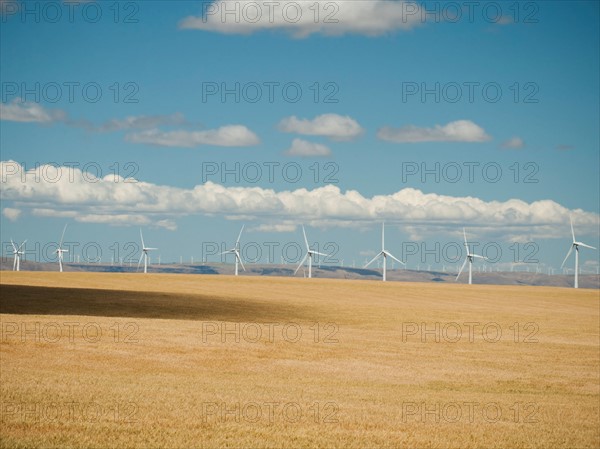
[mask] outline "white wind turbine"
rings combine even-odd
[[[372,263],[380,257],[384,258],[383,259],[382,270],[382,279],[385,283],[386,279],[387,261],[387,257],[389,257],[405,266],[405,263],[398,259],[385,249],[384,236],[385,223],[382,223],[382,250],[370,261],[362,268],[366,268]]]
[[[303,225],[302,227],[303,233],[307,252],[301,261],[294,273],[295,275],[300,268],[308,258],[308,278],[312,278],[312,261],[313,255],[320,255],[325,257],[329,257],[329,255],[318,252],[310,249],[308,241],[306,235],[305,230]]]
[[[67,226],[67,224],[65,224],[61,238],[60,242],[56,251],[56,253],[58,257],[59,267],[59,271],[63,273],[63,267],[62,263],[63,259],[63,253],[68,252],[68,250],[64,249],[62,249],[62,245],[64,240],[64,236]]]
[[[591,249],[596,249],[596,248],[578,241],[576,240],[573,227],[572,218],[570,220],[573,241],[571,246],[561,266],[562,269],[574,248],[575,248],[575,261],[574,284],[574,288],[578,288],[579,261],[579,246]]]
[[[456,278],[456,282],[458,280],[463,270],[468,261],[469,267],[469,273],[468,284],[472,284],[472,264],[474,258],[480,258],[486,260],[486,258],[482,256],[474,254],[470,252],[466,236],[465,228],[463,228],[463,233],[465,246],[467,254],[464,262],[460,269],[460,270]]]
[[[13,271],[20,271],[20,257],[25,253],[21,250],[25,244],[27,240],[25,240],[18,248],[15,244],[11,238],[11,244],[13,248],[14,261],[13,262]]]
[[[241,264],[243,270],[246,271],[243,262],[240,252],[240,241],[243,230],[245,225],[243,225],[241,229],[236,242],[234,248],[231,249],[221,253],[221,255],[228,254],[234,254],[235,256],[235,276],[238,276],[238,264]]]
[[[144,261],[144,273],[147,273],[148,259],[148,252],[153,250],[157,250],[159,248],[154,248],[146,247],[144,241],[142,233],[142,231],[140,228],[140,233],[142,248],[142,252],[138,263],[137,269],[138,271],[143,257]]]

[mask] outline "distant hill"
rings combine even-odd
[[[500,285],[517,285],[540,286],[573,287],[573,275],[550,275],[541,273],[525,272],[474,272],[472,281],[477,284]],[[216,274],[231,275],[234,270],[233,265],[214,263],[201,263],[197,264],[173,264],[151,265],[147,271],[154,273]],[[387,271],[387,281],[414,282],[420,282],[455,283],[456,273],[433,271],[423,271],[397,269]],[[362,279],[376,280],[381,278],[381,270],[333,266],[313,266],[313,278]],[[240,276],[281,276],[294,277],[295,266],[289,265],[247,264],[245,272],[241,271]],[[136,266],[101,264],[82,264],[70,263],[64,265],[64,271],[109,272],[136,272]],[[58,271],[58,265],[54,263],[40,263],[28,261],[21,261],[21,271]],[[600,289],[600,276],[591,274],[580,274],[579,279],[580,288]],[[0,270],[12,270],[12,259],[3,256],[0,260]],[[465,284],[467,277],[464,273],[459,282]],[[301,269],[295,277],[302,277],[304,273]]]

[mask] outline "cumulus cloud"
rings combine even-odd
[[[126,140],[133,143],[144,144],[150,144],[159,146],[192,148],[203,145],[210,145],[228,147],[238,147],[251,146],[259,144],[260,140],[256,134],[246,127],[242,125],[227,125],[214,130],[192,131],[179,130],[171,131],[161,131],[157,129],[153,129],[139,132],[130,133],[125,136]]]
[[[284,132],[315,136],[322,136],[327,137],[333,140],[350,140],[359,137],[364,131],[357,121],[348,116],[343,116],[335,114],[323,114],[311,120],[307,119],[299,119],[295,116],[288,117],[281,120],[278,126],[279,130]]]
[[[457,120],[442,126],[438,125],[432,128],[422,128],[410,125],[400,128],[385,127],[378,130],[377,136],[382,140],[399,143],[438,142],[484,142],[492,139],[485,131],[485,130],[470,120]]]
[[[100,126],[95,128],[96,131],[109,132],[127,130],[135,130],[156,128],[160,126],[181,125],[187,123],[182,113],[176,113],[169,115],[137,116],[129,116],[123,119],[111,119]]]
[[[300,139],[294,139],[291,146],[285,153],[290,156],[307,157],[323,157],[331,155],[331,150],[325,145],[311,142]]]
[[[56,109],[53,110],[47,109],[36,103],[23,102],[17,99],[9,103],[0,103],[0,120],[4,121],[25,122],[32,122],[48,124],[58,122],[65,121],[67,116],[64,111]]]
[[[132,221],[146,218],[156,225],[161,220],[172,220],[182,216],[198,214],[213,214],[231,218],[240,217],[257,219],[267,222],[317,222],[340,226],[362,226],[368,222],[385,220],[410,225],[426,225],[430,228],[461,225],[500,232],[504,235],[522,235],[526,233],[532,238],[565,238],[569,233],[569,215],[573,217],[579,235],[596,235],[600,223],[598,214],[577,209],[572,211],[552,200],[540,200],[529,203],[518,199],[503,201],[487,201],[474,197],[461,197],[428,193],[412,188],[404,188],[393,194],[365,197],[355,190],[341,191],[339,187],[330,185],[309,190],[303,188],[279,192],[258,187],[227,187],[210,182],[187,189],[142,182],[115,182],[112,175],[90,182],[89,174],[83,174],[79,169],[69,168],[73,176],[56,176],[52,171],[62,168],[49,165],[31,169],[26,176],[22,174],[23,169],[16,161],[0,162],[0,200],[16,202],[15,206],[75,213],[78,220],[101,220],[122,225],[138,224]]]
[[[22,212],[20,209],[11,208],[9,207],[5,207],[2,212],[5,217],[9,220],[14,222],[15,221],[19,218]]]
[[[525,145],[524,141],[519,137],[515,136],[503,142],[502,141],[501,147],[507,149],[520,149],[524,147]]]
[[[266,232],[270,233],[273,232],[282,233],[295,232],[297,228],[297,224],[286,222],[283,223],[269,223],[261,224],[257,226],[250,228],[249,227],[249,231],[254,232]]]
[[[204,2],[202,16],[188,16],[179,23],[180,29],[194,29],[229,34],[249,34],[260,31],[271,30],[282,30],[296,38],[304,38],[313,34],[320,34],[326,36],[340,36],[346,34],[357,34],[369,36],[377,36],[399,30],[410,30],[424,22],[423,10],[417,2],[411,1],[363,0],[334,2],[322,0],[314,1],[297,1],[283,0],[276,2],[266,2],[247,0],[216,0],[211,3]]]

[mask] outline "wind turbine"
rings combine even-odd
[[[64,240],[64,236],[67,226],[67,224],[65,224],[61,238],[60,242],[56,251],[56,253],[58,257],[59,267],[59,271],[63,273],[63,267],[62,263],[63,259],[63,253],[68,252],[68,250],[64,249],[62,249],[62,244]]]
[[[235,247],[231,249],[221,253],[221,255],[228,254],[234,254],[235,256],[235,276],[238,276],[238,264],[241,264],[243,270],[246,271],[241,257],[240,250],[240,241],[243,230],[245,225],[243,225],[238,236],[237,240],[235,244]]]
[[[142,248],[142,252],[139,259],[137,268],[138,272],[139,270],[140,265],[143,257],[144,261],[144,273],[147,273],[148,257],[148,252],[153,250],[157,250],[159,248],[154,248],[146,247],[143,238],[142,231],[140,228],[140,233]]]
[[[329,257],[329,255],[318,252],[310,249],[308,241],[306,235],[305,230],[303,225],[302,227],[303,233],[307,252],[301,261],[294,273],[295,275],[304,264],[308,257],[308,278],[312,278],[312,261],[313,255],[319,255]]]
[[[474,258],[480,258],[485,260],[485,257],[470,253],[469,247],[467,241],[465,228],[463,228],[464,241],[467,253],[465,260],[456,278],[456,282],[458,280],[467,262],[469,263],[469,275],[468,284],[471,285],[472,283],[472,264]]]
[[[406,264],[395,257],[389,252],[385,248],[384,237],[384,233],[385,225],[386,224],[382,223],[382,250],[370,261],[362,268],[366,268],[372,263],[380,257],[384,258],[383,259],[382,270],[382,279],[384,282],[386,281],[387,257],[391,257],[394,260],[404,265]]]
[[[27,240],[25,240],[18,248],[15,244],[11,238],[11,244],[13,248],[14,261],[13,262],[13,271],[20,271],[20,257],[25,253],[21,250],[25,244]]]
[[[580,246],[591,249],[597,249],[593,247],[583,243],[576,240],[573,227],[572,218],[570,220],[573,241],[571,246],[561,266],[562,269],[574,248],[575,248],[575,263],[574,284],[574,288],[578,288],[579,261],[579,248]]]

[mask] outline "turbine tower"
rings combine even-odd
[[[142,252],[140,258],[138,262],[137,270],[139,271],[139,270],[140,265],[143,257],[144,261],[144,273],[147,273],[148,259],[148,252],[153,250],[157,250],[159,248],[154,248],[146,247],[144,241],[142,233],[142,231],[140,228],[140,233],[142,248]]]
[[[62,263],[63,259],[63,253],[68,252],[68,250],[64,249],[62,249],[62,245],[64,240],[64,236],[67,226],[67,224],[65,224],[59,245],[55,253],[56,253],[58,257],[59,267],[59,272],[63,272],[63,267]]]
[[[308,241],[306,235],[305,230],[303,225],[302,227],[303,233],[307,252],[301,261],[294,273],[297,274],[298,270],[303,266],[304,262],[308,259],[308,278],[312,278],[312,261],[313,255],[320,255],[325,257],[329,257],[329,255],[318,252],[310,249]]]
[[[366,268],[372,263],[376,260],[381,257],[383,258],[382,271],[382,279],[385,283],[386,279],[387,261],[387,257],[389,257],[405,266],[405,263],[398,259],[385,249],[384,237],[385,223],[382,223],[382,250],[370,261],[362,268]]]
[[[240,252],[240,241],[243,230],[245,225],[243,225],[241,229],[236,242],[234,248],[231,249],[221,253],[221,255],[228,254],[234,254],[235,256],[235,276],[238,276],[238,264],[241,264],[243,270],[246,271],[243,262]]]
[[[463,228],[464,243],[465,245],[467,254],[464,262],[460,269],[460,270],[456,278],[457,282],[468,261],[469,267],[469,273],[468,284],[471,285],[472,283],[472,264],[474,258],[480,258],[485,260],[485,257],[474,254],[470,252],[466,236],[465,228]]]
[[[11,238],[11,244],[13,248],[14,261],[13,262],[13,271],[20,271],[20,257],[25,253],[21,250],[25,244],[27,240],[25,240],[18,248],[15,244]]]
[[[576,240],[573,227],[572,218],[570,220],[573,241],[571,246],[561,266],[562,269],[574,248],[575,250],[575,263],[574,284],[574,288],[578,288],[579,261],[579,246],[591,249],[596,249],[596,248],[578,241]]]

